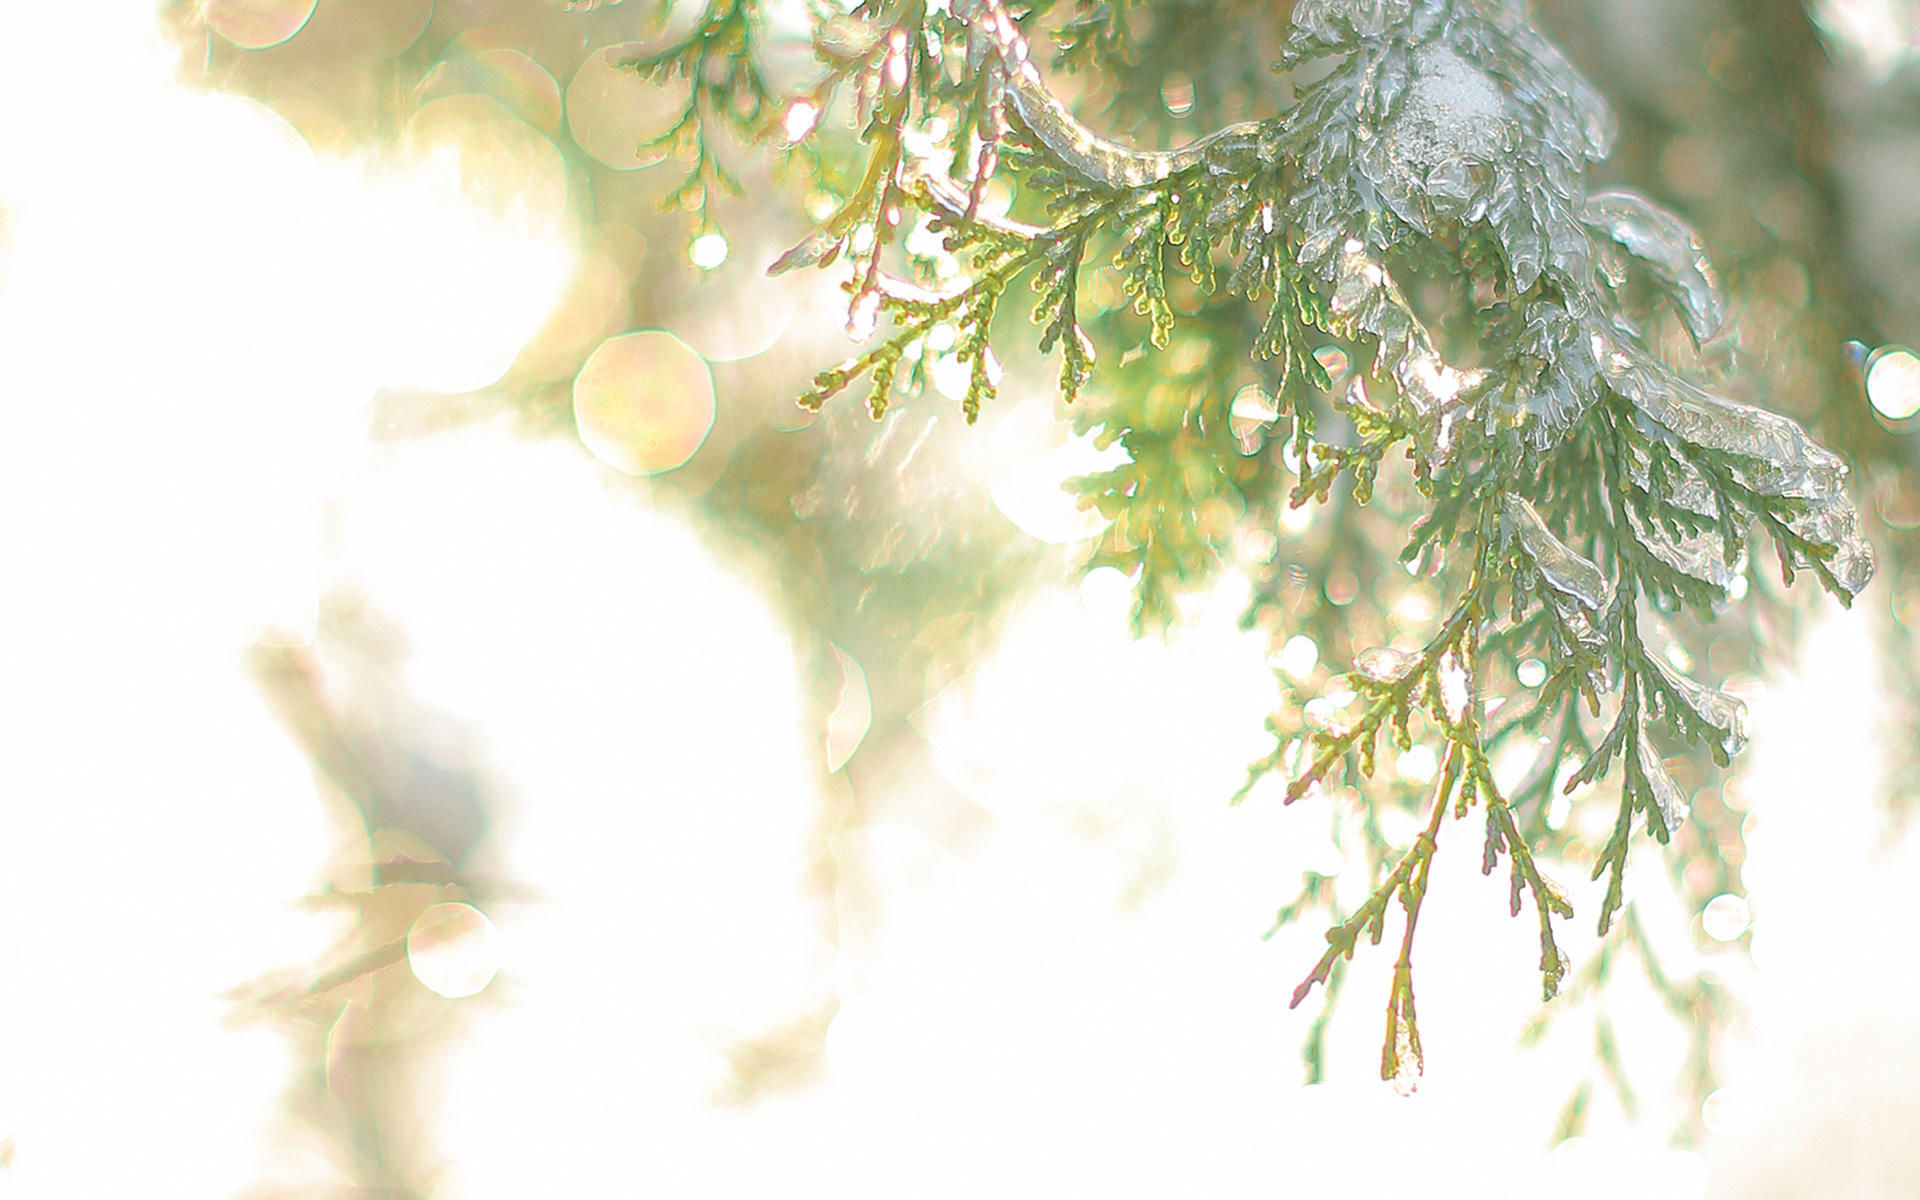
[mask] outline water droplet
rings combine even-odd
[[[905,86],[908,74],[907,37],[903,30],[895,29],[890,36],[888,52],[884,68],[888,85],[891,90],[898,91]]]
[[[1734,1131],[1738,1121],[1741,1104],[1739,1090],[1731,1088],[1720,1088],[1708,1095],[1701,1104],[1701,1119],[1708,1131],[1717,1135],[1725,1135]]]
[[[988,346],[981,351],[981,362],[986,379],[991,386],[998,387],[1003,382],[1005,374],[1004,368],[992,347]]]
[[[1648,784],[1655,805],[1668,832],[1672,833],[1684,823],[1687,809],[1686,799],[1642,728],[1637,740],[1637,759]]]
[[[1246,384],[1235,394],[1230,409],[1230,430],[1243,452],[1249,454],[1258,453],[1264,444],[1263,432],[1268,424],[1278,418],[1278,409],[1257,384]]]
[[[829,644],[828,648],[839,671],[840,686],[837,698],[826,719],[825,746],[828,773],[838,772],[858,748],[870,728],[872,715],[871,698],[864,670],[856,660],[836,645]]]
[[[1230,412],[1234,418],[1264,423],[1277,419],[1279,412],[1273,401],[1255,384],[1246,384],[1234,395]]]
[[[1530,688],[1537,687],[1546,680],[1547,670],[1545,665],[1540,659],[1530,658],[1519,663],[1517,670],[1517,676],[1522,685]]]
[[[1162,85],[1161,94],[1163,102],[1168,112],[1176,118],[1185,116],[1192,110],[1194,103],[1194,89],[1191,79],[1183,73],[1175,72],[1168,75]]]
[[[1556,830],[1561,829],[1570,815],[1572,807],[1572,798],[1556,787],[1549,804],[1546,818],[1549,826]]]
[[[406,939],[407,958],[411,971],[421,984],[442,997],[454,1000],[472,996],[487,988],[501,966],[501,952],[496,929],[486,915],[468,903],[439,903],[424,909],[413,922]]]
[[[1391,1079],[1391,1084],[1395,1092],[1402,1097],[1409,1097],[1416,1093],[1422,1072],[1422,1054],[1418,1038],[1408,1017],[1402,1016],[1396,1024],[1393,1058],[1394,1067]]]

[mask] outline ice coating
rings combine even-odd
[[[1844,598],[1850,600],[1868,584],[1875,568],[1872,550],[1860,533],[1858,513],[1844,488],[1848,470],[1836,455],[1812,441],[1795,422],[1778,414],[1721,398],[1685,380],[1629,342],[1609,337],[1600,356],[1601,370],[1609,385],[1668,433],[1694,446],[1732,456],[1738,460],[1732,471],[1738,480],[1761,496],[1801,501],[1806,507],[1785,521],[1791,530],[1826,553],[1827,566]]]
[[[1329,46],[1345,44],[1351,38],[1377,36],[1387,28],[1406,20],[1412,9],[1412,0],[1298,0],[1292,12],[1292,26],[1295,39],[1309,38]],[[1433,7],[1432,0],[1427,0],[1426,7]]]
[[[1457,725],[1464,720],[1472,701],[1473,681],[1467,666],[1452,650],[1447,650],[1437,663],[1435,672],[1439,687],[1441,704],[1447,720]]]
[[[1030,44],[1001,0],[955,0],[951,11],[969,24],[974,39],[968,59],[978,67],[989,48],[997,62],[997,80],[1013,107],[1032,134],[1065,167],[1086,182],[1115,189],[1136,187],[1163,179],[1220,155],[1246,154],[1261,146],[1261,127],[1254,121],[1232,125],[1175,151],[1137,150],[1099,136],[1078,120],[1052,92],[1032,60]]]
[[[1795,422],[1776,413],[1720,398],[1681,378],[1639,348],[1617,338],[1599,362],[1609,385],[1674,435],[1697,446],[1753,460],[1754,464],[1744,472],[1755,489],[1767,495],[1815,500],[1835,492],[1846,476],[1846,468],[1836,455],[1811,441]]]
[[[1735,697],[1702,685],[1687,675],[1677,672],[1657,657],[1649,660],[1667,687],[1681,699],[1700,722],[1717,731],[1717,756],[1722,762],[1740,753],[1747,743],[1745,704]]]
[[[1641,547],[1673,570],[1713,586],[1725,596],[1744,569],[1745,551],[1742,547],[1729,562],[1724,536],[1717,526],[1690,533],[1673,531],[1663,524],[1644,520],[1637,509],[1629,506],[1627,514],[1634,537]],[[1671,503],[1707,519],[1718,519],[1721,510],[1705,477],[1684,459],[1672,459],[1667,463]],[[1628,477],[1641,492],[1651,491],[1651,467],[1643,453],[1635,453],[1628,463]]]
[[[1612,137],[1612,117],[1596,91],[1530,24],[1522,4],[1507,0],[1299,0],[1282,61],[1291,65],[1338,52],[1346,57],[1329,77],[1307,85],[1278,137],[1291,150],[1301,183],[1289,212],[1303,232],[1301,261],[1324,267],[1326,254],[1352,227],[1355,212],[1389,215],[1388,236],[1401,224],[1430,236],[1455,223],[1488,228],[1500,244],[1513,293],[1531,293],[1543,277],[1562,285],[1545,294],[1592,289],[1593,239],[1578,218],[1584,163],[1604,157]]]
[[[1416,655],[1383,646],[1377,646],[1361,651],[1354,659],[1354,673],[1371,682],[1383,684],[1397,683],[1405,678],[1419,661]]]
[[[1638,195],[1613,190],[1584,197],[1583,165],[1608,151],[1614,123],[1598,93],[1532,25],[1516,0],[1297,0],[1286,52],[1294,62],[1332,52],[1344,57],[1283,119],[1236,125],[1176,151],[1138,151],[1092,134],[1049,92],[1024,35],[1002,0],[953,0],[952,12],[969,25],[971,60],[1063,170],[1099,187],[1136,188],[1204,164],[1210,171],[1249,172],[1286,159],[1300,184],[1286,200],[1284,221],[1299,231],[1295,261],[1331,285],[1331,309],[1341,324],[1378,341],[1373,372],[1393,379],[1424,470],[1437,476],[1459,458],[1466,433],[1509,431],[1538,452],[1550,451],[1610,388],[1634,404],[1643,420],[1684,443],[1733,457],[1734,479],[1763,497],[1799,502],[1772,506],[1773,516],[1804,541],[1790,551],[1797,566],[1819,563],[1845,599],[1865,588],[1875,564],[1845,490],[1846,468],[1784,417],[1721,399],[1685,381],[1642,348],[1638,331],[1611,313],[1616,300],[1593,268],[1596,247],[1616,281],[1630,264],[1665,288],[1696,341],[1716,335],[1726,310],[1700,239],[1682,219]],[[1543,364],[1524,380],[1500,364],[1464,370],[1448,364],[1384,268],[1381,248],[1398,235],[1394,219],[1428,234],[1443,220],[1484,227],[1498,239],[1512,293],[1533,307],[1511,361]],[[1737,575],[1722,537],[1667,527],[1643,511],[1628,516],[1646,552],[1672,568],[1726,590]],[[796,248],[791,265],[827,261],[840,246],[834,230]],[[1700,504],[1675,495],[1674,503],[1717,518],[1707,481],[1693,479]],[[1388,217],[1384,235],[1370,219],[1363,243],[1355,212]],[[1270,236],[1281,223],[1268,213],[1263,227]]]
[[[1657,523],[1650,524],[1644,521],[1635,510],[1629,508],[1627,516],[1635,537],[1641,547],[1667,566],[1680,573],[1715,587],[1725,596],[1729,592],[1740,572],[1741,558],[1730,564],[1726,559],[1724,539],[1718,530],[1708,529],[1692,534],[1677,535]]]
[[[1588,613],[1596,616],[1608,606],[1610,589],[1600,568],[1568,547],[1551,532],[1530,502],[1509,492],[1504,498],[1506,515],[1522,548],[1537,569],[1544,584],[1558,595],[1576,603]]]
[[[1664,834],[1670,835],[1684,823],[1687,810],[1686,798],[1666,768],[1662,759],[1654,750],[1642,726],[1637,739],[1637,761],[1646,779],[1655,805],[1665,826]],[[1652,829],[1652,820],[1650,816],[1650,830],[1658,836],[1660,831]]]
[[[1797,534],[1817,544],[1834,546],[1834,552],[1826,563],[1838,586],[1851,598],[1864,589],[1874,574],[1876,563],[1870,544],[1859,534],[1857,514],[1850,504],[1843,510],[1836,508],[1804,514],[1790,519],[1787,524]]]
[[[1714,270],[1699,235],[1679,217],[1634,192],[1606,191],[1591,195],[1581,212],[1581,219],[1592,231],[1618,244],[1658,281],[1672,298],[1696,343],[1706,342],[1718,332],[1725,321],[1725,305]]]
[[[1485,370],[1453,368],[1438,354],[1395,281],[1362,241],[1348,238],[1341,247],[1334,275],[1333,313],[1346,324],[1377,338],[1376,369],[1390,374],[1398,388],[1403,417],[1414,426],[1422,463],[1430,473],[1444,469],[1453,458],[1459,427],[1490,378]]]
[[[1390,151],[1397,164],[1423,171],[1446,164],[1459,167],[1462,160],[1490,161],[1504,152],[1508,136],[1507,97],[1486,73],[1443,44],[1431,43],[1421,46],[1413,55],[1412,77],[1400,109],[1386,137]]]

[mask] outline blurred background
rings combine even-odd
[[[820,136],[785,158],[713,134],[742,194],[662,207],[690,173],[685,155],[638,150],[685,112],[689,93],[615,69],[620,53],[670,44],[709,13],[700,3],[485,0],[105,0],[0,14],[0,551],[8,565],[0,667],[0,1197],[306,1197],[737,1196],[819,1186],[847,1196],[1404,1194],[1410,1181],[1482,1195],[1893,1196],[1920,1192],[1920,1038],[1902,883],[1920,863],[1904,821],[1914,793],[1919,435],[1920,121],[1920,4],[1896,0],[1552,0],[1536,15],[1620,110],[1623,138],[1607,171],[1695,220],[1728,279],[1746,356],[1775,402],[1848,457],[1882,574],[1851,612],[1775,587],[1759,615],[1692,648],[1753,705],[1755,745],[1728,776],[1697,775],[1696,810],[1741,833],[1704,880],[1649,848],[1633,950],[1685,970],[1684,987],[1630,975],[1538,1013],[1537,934],[1470,854],[1438,856],[1420,963],[1428,1074],[1410,1100],[1376,1082],[1388,954],[1360,954],[1330,1021],[1286,1002],[1324,944],[1312,919],[1262,937],[1305,876],[1365,894],[1330,827],[1356,794],[1280,806],[1281,783],[1228,806],[1286,688],[1325,689],[1343,667],[1288,597],[1309,593],[1395,631],[1431,618],[1421,581],[1370,575],[1302,516],[1243,532],[1164,637],[1135,638],[1128,579],[1079,568],[1106,525],[1060,485],[1115,460],[1069,432],[1045,364],[1014,361],[1000,400],[968,429],[940,372],[877,424],[849,397],[810,415],[792,399],[850,347],[833,272],[764,273],[808,228],[855,142],[837,110],[772,103],[756,117],[771,141]],[[753,61],[777,99],[817,84],[809,8],[768,4]],[[1605,953],[1583,915],[1564,941],[1586,963]],[[1326,1081],[1304,1085],[1300,1045],[1323,1038]],[[1193,91],[1150,96],[1177,137]]]

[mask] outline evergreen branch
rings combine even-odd
[[[1385,720],[1393,717],[1396,741],[1410,747],[1411,739],[1405,728],[1412,703],[1425,691],[1438,692],[1433,671],[1443,653],[1458,648],[1462,636],[1477,615],[1476,587],[1471,586],[1444,626],[1417,655],[1402,655],[1384,649],[1375,657],[1385,678],[1360,677],[1362,693],[1372,697],[1366,711],[1353,724],[1341,730],[1313,734],[1319,750],[1315,757],[1290,783],[1283,803],[1290,804],[1305,796],[1338,763],[1357,750],[1362,775],[1372,776],[1375,740]],[[1272,755],[1249,766],[1248,778],[1232,798],[1236,802],[1245,797],[1264,775],[1282,764],[1282,747]]]
[[[742,183],[712,152],[709,125],[716,121],[745,141],[757,140],[765,133],[782,98],[758,66],[757,27],[761,21],[758,0],[713,0],[699,23],[684,38],[652,53],[619,58],[614,65],[658,83],[672,77],[686,80],[689,90],[685,106],[666,130],[636,146],[636,153],[692,154],[692,164],[679,183],[668,191],[661,203],[663,211],[687,210],[697,214],[701,230],[715,228],[710,209],[716,191],[737,195],[742,193]]]
[[[1052,93],[1032,61],[1030,45],[1002,0],[956,0],[952,11],[992,48],[997,65],[997,76],[1022,123],[1069,174],[1086,184],[1119,192],[1189,173],[1210,163],[1243,163],[1257,160],[1266,140],[1266,129],[1258,122],[1243,122],[1218,131],[1190,145],[1174,151],[1143,151],[1126,147],[1093,133]]]
[[[1296,1009],[1316,984],[1326,983],[1337,962],[1351,959],[1364,932],[1375,946],[1381,941],[1388,904],[1398,894],[1406,917],[1387,1008],[1386,1036],[1383,1045],[1381,1077],[1409,1088],[1424,1066],[1416,1013],[1411,960],[1415,932],[1425,896],[1432,857],[1437,848],[1438,829],[1448,809],[1449,794],[1458,777],[1458,764],[1451,754],[1434,795],[1427,825],[1387,878],[1351,918],[1327,930],[1328,948],[1307,978],[1294,991],[1288,1007]]]
[[[1511,880],[1510,914],[1516,916],[1521,911],[1523,886],[1531,891],[1540,929],[1543,1000],[1553,1000],[1570,965],[1555,941],[1551,920],[1554,915],[1570,920],[1575,914],[1571,903],[1539,870],[1526,838],[1519,829],[1509,802],[1502,797],[1483,755],[1478,757],[1473,764],[1485,797],[1487,830],[1482,866],[1483,876],[1491,874],[1503,849],[1509,853]]]

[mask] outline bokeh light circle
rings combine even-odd
[[[584,235],[572,276],[544,326],[523,347],[515,365],[515,372],[527,378],[558,381],[572,377],[590,351],[606,337],[630,325],[628,277],[613,246],[601,234],[591,231]]]
[[[256,50],[276,45],[291,38],[307,24],[316,7],[316,0],[209,0],[204,10],[206,25],[223,39],[243,49]]]
[[[406,51],[418,41],[431,22],[435,11],[435,0],[328,0],[316,6],[312,18],[300,32],[299,43],[309,54],[320,57],[350,57],[361,62],[369,58],[390,58]]]
[[[1888,421],[1896,422],[1903,421],[1920,413],[1920,358],[1912,350],[1902,347],[1883,347],[1869,359],[1866,369],[1866,387],[1869,400],[1876,412]]]
[[[1702,926],[1707,935],[1717,941],[1728,942],[1736,940],[1746,932],[1752,922],[1749,905],[1744,898],[1730,893],[1723,893],[1713,898],[1705,907],[1702,914]]]
[[[409,967],[422,986],[447,999],[462,999],[483,991],[497,974],[502,959],[497,931],[489,918],[471,904],[452,902],[432,905],[421,912],[410,928],[406,942]]]
[[[465,93],[487,95],[499,101],[531,125],[552,137],[560,132],[563,108],[559,86],[550,73],[537,61],[518,49],[500,47],[480,49],[443,59],[423,79],[417,91],[423,100]]]
[[[586,58],[567,86],[565,106],[568,127],[578,146],[606,166],[618,170],[630,170],[655,164],[668,157],[668,147],[641,147],[671,127],[688,103],[690,90],[685,80],[678,77],[657,83],[618,65],[621,59],[641,52],[641,46],[615,45]]]
[[[599,460],[628,474],[649,475],[671,470],[688,462],[712,430],[717,410],[712,376],[707,362],[673,334],[655,330],[622,335],[604,340],[577,373],[573,387],[574,414],[582,442]]]

